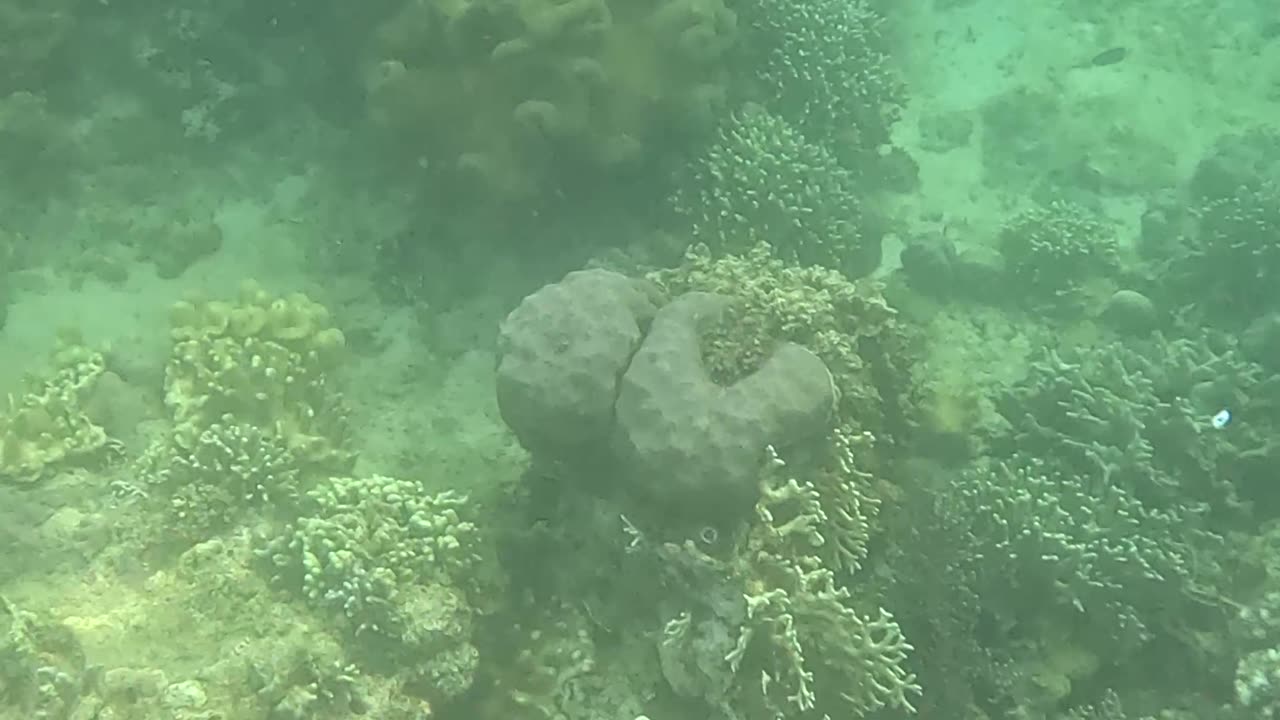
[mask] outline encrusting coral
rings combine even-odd
[[[52,354],[52,369],[47,378],[31,379],[29,389],[19,397],[9,396],[7,408],[0,415],[0,480],[23,483],[37,481],[51,471],[98,459],[113,446],[104,429],[93,422],[84,409],[88,395],[105,369],[105,361],[101,354],[77,344],[64,344]]]

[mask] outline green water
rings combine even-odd
[[[1007,0],[375,0],[365,3],[224,0],[0,0],[0,438],[0,718],[19,720],[837,720],[1267,720],[1280,710],[1280,187],[1280,15],[1260,1],[1014,3]]]

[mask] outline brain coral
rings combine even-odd
[[[370,49],[365,76],[368,111],[375,125],[389,132],[396,148],[443,181],[471,180],[484,190],[507,197],[535,197],[540,193],[563,189],[571,182],[637,168],[658,156],[659,142],[711,126],[724,86],[722,57],[734,38],[736,18],[719,0],[654,0],[624,3],[614,0],[407,0],[379,29]]]

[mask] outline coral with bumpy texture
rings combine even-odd
[[[35,482],[55,470],[98,458],[113,446],[104,429],[93,422],[85,412],[84,403],[106,365],[102,355],[78,345],[63,345],[52,356],[53,370],[47,378],[32,381],[28,390],[19,397],[10,396],[7,409],[0,415],[0,480],[23,483]]]
[[[1214,309],[1247,320],[1280,307],[1275,290],[1280,284],[1280,185],[1270,179],[1252,180],[1225,196],[1206,199],[1198,210],[1199,226],[1189,270],[1197,280],[1197,289],[1207,295],[1206,302]]]
[[[616,405],[617,420],[613,444],[629,489],[657,503],[692,510],[700,516],[736,517],[756,502],[758,469],[767,445],[784,445],[825,432],[833,416],[837,395],[831,375],[820,358],[792,342],[779,344],[755,372],[724,388],[711,380],[701,360],[700,335],[728,306],[728,298],[705,293],[687,293],[659,311],[646,338],[622,377]]]
[[[718,323],[709,328],[703,339],[703,355],[715,381],[727,385],[757,368],[779,340],[800,344],[817,354],[831,371],[840,392],[840,416],[859,432],[867,431],[888,437],[899,419],[908,414],[910,379],[899,365],[910,358],[907,342],[896,320],[897,313],[886,301],[878,284],[867,280],[852,281],[839,273],[822,267],[793,265],[778,258],[769,244],[759,243],[743,254],[714,257],[706,246],[693,246],[678,268],[651,273],[650,277],[673,294],[696,291],[717,293],[734,299]]]
[[[169,466],[158,471],[154,481],[164,486],[169,495],[171,509],[185,527],[207,528],[235,522],[247,508],[286,508],[296,500],[299,466],[294,456],[283,440],[252,425],[214,423],[201,432],[188,452],[173,454]]]
[[[607,440],[613,420],[618,381],[640,343],[657,308],[656,289],[643,282],[601,269],[569,273],[562,281],[546,286],[527,297],[501,324],[499,338],[500,361],[497,372],[497,397],[502,417],[527,450],[539,456],[572,458]]]
[[[781,0],[754,0],[735,6],[748,41],[740,46],[748,64],[758,67],[759,78],[769,109],[794,123],[812,141],[870,151],[889,140],[889,127],[897,118],[906,99],[904,83],[892,70],[882,29],[885,20],[863,0],[820,0],[798,4]]]
[[[1020,293],[1030,294],[1035,301],[1053,304],[1069,303],[1082,284],[1096,275],[1105,275],[1115,264],[1116,243],[1113,230],[1087,210],[1072,203],[1056,201],[1047,206],[1031,208],[1014,217],[1001,231],[999,241],[1013,288]],[[1022,294],[1015,298],[1022,301]]]
[[[275,299],[253,283],[246,283],[237,303],[182,301],[172,308],[172,332],[175,342],[165,374],[165,400],[173,415],[175,445],[186,450],[194,448],[201,434],[214,424],[248,424],[281,439],[301,463],[331,472],[347,471],[354,457],[346,449],[346,415],[339,395],[328,376],[346,344],[342,333],[331,325],[327,310],[300,293]]]
[[[579,471],[597,472],[607,466],[633,497],[676,509],[673,517],[694,517],[718,523],[742,518],[756,499],[755,473],[766,445],[785,445],[826,431],[837,400],[833,378],[820,358],[797,344],[780,343],[761,358],[761,364],[723,388],[713,380],[701,361],[701,336],[728,306],[728,298],[705,293],[690,293],[659,309],[644,333],[657,296],[644,284],[608,272],[577,273],[532,295],[504,321],[500,346],[498,392],[504,418],[524,444],[543,461],[576,465]]]
[[[257,551],[271,567],[274,581],[301,594],[310,605],[341,614],[355,638],[369,637],[392,644],[371,645],[371,664],[395,666],[393,671],[406,671],[426,683],[426,693],[438,699],[455,696],[469,688],[479,658],[470,640],[472,611],[456,587],[470,581],[477,564],[478,528],[460,515],[466,514],[466,497],[450,491],[427,495],[417,483],[380,476],[362,478],[337,477],[305,494],[313,509],[262,544]]]
[[[638,6],[609,0],[532,1],[477,0],[455,3],[406,0],[376,32],[365,82],[368,110],[375,124],[396,139],[395,151],[451,185],[460,179],[478,190],[459,197],[548,198],[557,190],[600,190],[584,183],[641,168],[662,155],[661,146],[710,128],[726,90],[724,53],[735,38],[735,15],[719,0],[663,0]]]
[[[868,225],[858,201],[860,195],[853,176],[823,147],[808,142],[783,119],[758,106],[750,104],[734,113],[722,126],[714,143],[689,165],[669,202],[677,215],[690,226],[695,239],[717,252],[740,252],[766,239],[785,259],[842,270],[854,277],[873,271],[879,262],[881,240]]]

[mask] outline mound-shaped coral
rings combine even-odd
[[[617,398],[617,421],[613,445],[630,488],[658,504],[675,503],[677,507],[691,507],[701,517],[737,516],[754,504],[758,495],[757,479],[764,449],[772,445],[786,446],[825,432],[835,410],[836,392],[831,374],[820,358],[797,344],[778,344],[757,370],[727,387],[715,384],[702,363],[700,335],[726,309],[728,298],[705,293],[686,293],[659,311],[646,338],[623,375]]]
[[[646,332],[640,328],[654,308],[653,297],[636,292],[637,285],[621,276],[600,272],[572,274],[561,283],[531,295],[504,321],[498,382],[500,408],[526,447],[548,462],[575,465],[579,471],[598,472],[603,466],[635,497],[650,501],[665,514],[713,524],[741,519],[756,500],[756,473],[767,446],[788,444],[825,431],[837,401],[830,372],[819,358],[800,346],[784,343],[772,349],[759,367],[725,386],[717,385],[702,362],[701,336],[726,307],[727,299],[704,293],[690,293],[658,310]],[[544,430],[542,425],[566,421],[568,426]]]
[[[504,420],[531,453],[573,458],[606,441],[613,419],[618,380],[641,341],[658,306],[657,289],[611,271],[591,270],[570,273],[561,282],[546,286],[529,296],[502,322],[499,335],[498,402]]]
[[[724,91],[722,56],[735,37],[735,16],[718,0],[664,0],[640,4],[590,0],[514,2],[507,0],[470,0],[456,4],[433,0],[405,0],[379,29],[371,48],[365,82],[370,116],[395,139],[396,149],[447,181],[470,180],[486,197],[531,198],[646,165],[658,157],[671,139],[709,125]]]

